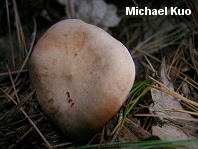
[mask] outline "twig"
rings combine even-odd
[[[26,69],[24,70],[19,71],[21,70],[19,70],[10,72],[11,75],[23,72],[28,72],[28,70]],[[0,76],[5,76],[10,74],[7,72],[3,73],[0,73]]]
[[[34,128],[32,126],[28,131],[21,136],[16,142],[17,143],[15,143],[10,146],[9,147],[8,149],[16,148],[16,145],[20,143]],[[44,117],[40,118],[41,119],[37,120],[38,121],[34,123],[36,124],[42,120],[43,118]]]
[[[198,122],[198,119],[192,118],[186,118],[175,116],[159,115],[155,114],[136,114],[133,116],[142,116],[146,117],[147,116],[152,117],[156,117],[170,119],[177,119],[189,121],[194,121]]]
[[[178,70],[174,67],[173,67],[170,69],[171,71],[172,72],[180,78],[185,81],[189,84],[197,89],[198,89],[198,83],[196,82],[188,76],[187,76]],[[187,79],[187,80],[185,79],[186,77]],[[187,81],[188,79],[190,81]],[[175,73],[175,71],[176,71],[176,72]],[[179,73],[179,74],[178,75],[178,73]],[[181,77],[181,75],[182,75],[182,76]],[[185,77],[182,77],[183,76]],[[192,82],[192,83],[191,84],[191,82]]]
[[[35,129],[44,141],[50,149],[52,149],[51,145],[50,145],[43,135],[34,123],[26,113],[22,107],[20,109],[21,111],[29,121],[31,124]],[[18,103],[6,92],[1,88],[0,89],[1,91],[5,93],[8,97],[9,98],[17,105]]]
[[[21,72],[25,66],[28,60],[33,48],[34,42],[35,40],[37,27],[35,18],[33,18],[34,24],[34,31],[32,35],[33,35],[33,37],[30,48],[26,57],[20,69],[20,72],[19,72],[14,80],[14,84],[16,82]],[[11,91],[12,87],[11,87],[8,92],[9,93]]]
[[[20,109],[21,111],[29,121],[37,132],[41,137],[43,140],[47,145],[50,149],[52,149],[51,145],[50,145],[43,135],[34,123],[26,113],[23,109],[22,106]],[[12,80],[12,76],[13,75],[9,74],[12,84],[14,91],[16,95],[16,97],[19,103],[19,101],[18,94],[17,94],[13,79]],[[13,102],[17,105],[19,104],[10,96],[8,97],[11,97],[12,101],[15,101]],[[9,73],[10,71],[8,67],[7,65],[8,71]],[[8,95],[7,93],[6,95]]]
[[[6,0],[6,4],[7,18],[8,26],[9,36],[10,44],[12,59],[13,67],[15,67],[15,63],[14,54],[13,44],[12,40],[11,31],[10,22],[9,13],[8,0]]]
[[[33,95],[35,91],[32,92],[23,99],[14,107],[8,112],[0,118],[0,122],[2,122],[0,124],[3,125],[4,125],[4,124],[8,118],[9,119],[12,115],[13,117],[13,114],[17,114],[15,112],[19,109],[20,109],[23,104]]]
[[[198,113],[197,112],[193,112],[184,110],[176,109],[177,108],[168,109],[160,108],[156,108],[148,106],[145,106],[140,104],[140,106],[151,109],[163,111],[175,112],[184,113],[188,113],[189,114],[198,116]]]
[[[101,137],[99,143],[98,149],[101,149],[101,145],[104,139],[105,126],[103,126]]]
[[[197,68],[198,64],[197,66],[197,60],[195,60],[193,54],[194,54],[193,50],[194,50],[193,45],[192,41],[193,43],[192,38],[190,38],[189,41],[189,49],[191,57],[192,62],[194,66],[194,68],[197,74],[198,74],[198,66]]]
[[[113,136],[113,137],[110,142],[114,142],[118,135],[121,128],[121,124],[123,116],[123,108],[121,108],[119,113],[119,117],[117,126],[115,127],[110,136],[114,135]],[[114,132],[115,132],[115,133],[114,134]]]
[[[99,130],[91,139],[86,145],[87,146],[91,144],[98,136],[99,134]]]
[[[21,62],[21,55],[24,55],[24,48],[27,54],[27,49],[24,35],[20,19],[17,6],[16,1],[17,0],[12,0],[13,5],[14,9],[15,19],[17,32],[17,36],[19,44],[19,50],[21,50],[20,57],[20,64]]]
[[[177,98],[182,100],[183,101],[194,105],[198,107],[198,103],[197,103],[186,98],[175,92],[173,94],[173,90],[169,89],[168,87],[164,85],[160,82],[149,76],[150,80],[151,79],[158,84],[165,88],[165,89],[167,89],[162,91]],[[152,87],[158,89],[156,86],[151,85]],[[160,90],[162,90],[161,88]]]
[[[23,136],[18,139],[16,143],[17,144],[13,144],[8,147],[8,149],[12,149],[16,147],[16,145],[24,139],[33,129],[33,127],[32,127],[24,134],[23,135]]]

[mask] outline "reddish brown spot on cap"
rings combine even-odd
[[[67,98],[70,98],[70,94],[71,93],[67,92],[66,93]]]
[[[49,104],[53,104],[53,99],[52,98],[48,100],[48,102]]]
[[[72,108],[74,105],[74,101],[71,105]]]
[[[66,98],[68,103],[71,103],[72,101],[72,99],[70,97],[70,93],[68,92],[66,92]]]
[[[66,102],[71,103],[72,101],[72,99],[70,98],[66,100],[68,101]]]

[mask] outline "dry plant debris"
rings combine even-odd
[[[167,94],[163,92],[160,88],[156,89],[157,88],[151,88],[151,93],[154,104],[148,108],[152,114],[163,115],[161,116],[163,117],[159,117],[161,125],[162,126],[153,126],[152,129],[152,134],[157,136],[161,139],[163,140],[180,139],[189,139],[196,138],[198,134],[196,133],[197,125],[196,119],[193,118],[190,114],[183,112],[179,112],[180,111],[184,111],[184,110],[180,103],[179,99],[173,96]],[[173,84],[172,83],[167,73],[166,65],[165,64],[165,60],[162,61],[161,70],[161,76],[160,74],[161,81],[164,85],[174,92]],[[163,116],[170,116],[170,118],[168,119],[164,118]],[[172,119],[171,117],[172,116],[176,118]],[[194,120],[196,121],[189,121],[191,120],[195,119]],[[162,110],[166,108],[166,111]],[[170,111],[174,109],[176,110],[172,111]],[[176,111],[177,109],[178,111],[177,113]],[[192,147],[193,146],[189,147],[192,148]]]

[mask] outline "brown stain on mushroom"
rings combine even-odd
[[[120,107],[120,104],[118,100],[120,100],[119,97],[113,95],[109,97],[106,97],[107,100],[112,102],[113,104],[112,103],[111,108],[107,107],[104,107],[104,108],[100,114],[98,115],[98,119],[102,119],[102,121],[99,121],[95,124],[99,126],[102,125],[106,124],[112,117],[116,114]]]
[[[43,78],[47,77],[47,75],[45,74],[41,74],[40,72],[40,77]]]
[[[70,103],[72,102],[72,99],[67,99],[67,102]]]
[[[70,98],[70,94],[71,93],[67,92],[66,93],[67,98]]]
[[[74,102],[73,101],[70,107],[73,107],[74,106]]]
[[[74,102],[73,101],[70,97],[70,93],[68,92],[66,92],[66,98],[68,103],[71,103],[70,107],[73,107],[74,106]]]
[[[54,99],[52,98],[51,97],[48,101],[49,105],[49,108],[50,112],[49,110],[50,115],[54,115],[58,113],[60,108],[60,106],[54,106],[56,105],[52,103],[54,103]]]
[[[53,115],[57,114],[59,111],[60,107],[58,107],[60,106],[56,107],[53,106],[49,108],[50,110],[50,114]]]
[[[54,104],[52,103],[54,102],[52,98],[48,100],[49,105],[50,104]]]
[[[34,73],[36,74],[31,77],[34,78],[34,79],[39,81],[43,78],[47,77],[48,75],[47,74],[39,73],[38,73],[33,70],[31,70],[35,72]]]

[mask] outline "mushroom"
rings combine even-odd
[[[135,76],[135,67],[132,58],[127,49],[122,43],[118,41],[103,30],[95,26],[83,22],[83,21],[76,19],[67,19],[59,22],[49,28],[36,44],[29,60],[29,73],[32,85],[32,86],[36,91],[35,95],[45,115],[66,135],[76,140],[83,140],[91,137],[115,115],[125,100],[133,84]]]

